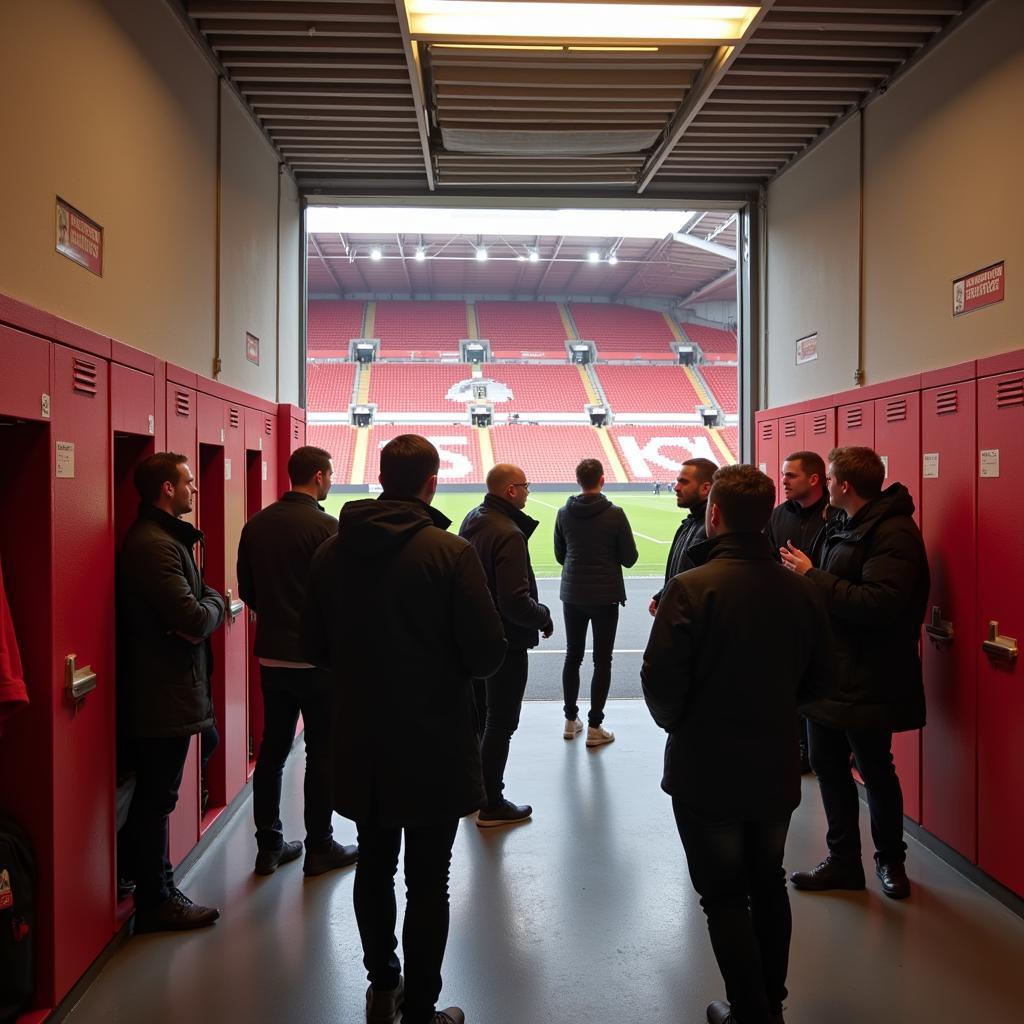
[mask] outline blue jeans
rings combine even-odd
[[[771,1024],[781,1013],[782,1004],[787,995],[786,980],[792,924],[783,860],[790,816],[768,821],[713,821],[673,797],[673,811],[686,854],[690,876],[706,916],[714,953],[725,983],[727,998],[740,1024]]]

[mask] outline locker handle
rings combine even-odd
[[[73,701],[78,701],[84,698],[86,694],[93,691],[97,685],[97,674],[91,670],[91,666],[87,665],[79,669],[76,665],[76,654],[71,654],[65,658],[65,687],[68,698]]]
[[[232,591],[229,588],[226,593],[230,620],[233,624],[237,617],[244,609],[244,603],[240,600],[233,599]]]
[[[982,642],[982,650],[995,660],[1010,661],[1015,661],[1018,655],[1018,647],[1016,638],[1000,635],[998,631],[998,622],[992,619],[989,623],[989,632],[988,639]]]
[[[930,622],[925,625],[925,631],[929,638],[938,645],[945,642],[952,642],[954,635],[952,622],[943,620],[940,606],[932,606]]]

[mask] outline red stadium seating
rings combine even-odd
[[[737,338],[734,331],[682,322],[681,327],[687,338],[700,346],[706,358],[714,361],[729,360],[735,361],[737,357],[738,345]]]
[[[565,483],[574,485],[576,465],[584,458],[595,458],[605,463],[607,459],[596,430],[591,426],[518,424],[491,428],[490,434],[496,462],[509,462],[522,467],[528,480],[537,483]],[[543,501],[543,495],[534,495],[532,500]]]
[[[338,300],[309,300],[307,317],[307,347],[310,354],[328,351],[340,353],[347,357],[350,339],[361,337],[364,311],[364,303],[360,301]]]
[[[492,356],[496,358],[565,358],[566,330],[556,302],[536,302],[493,301],[475,303],[479,337],[490,341]]]
[[[351,402],[356,365],[350,362],[338,363],[314,362],[310,361],[306,363],[307,377],[307,409],[312,412],[330,412],[347,411]]]
[[[577,366],[568,364],[558,365],[486,364],[482,367],[484,377],[507,386],[512,398],[507,400],[489,392],[487,401],[493,401],[495,411],[524,414],[546,412],[581,413],[589,399]]]
[[[472,396],[471,392],[463,399],[450,399],[446,397],[454,386],[471,378],[471,367],[466,364],[423,364],[383,363],[377,362],[370,366],[369,402],[377,404],[379,413],[449,413],[454,417],[466,417],[468,403]]]
[[[371,427],[366,462],[365,483],[376,483],[379,473],[380,449],[397,435],[412,433],[427,437],[438,449],[441,459],[439,482],[443,484],[482,483],[483,479],[478,431],[469,425],[464,426],[428,424],[424,425],[388,424]]]
[[[670,346],[676,339],[662,314],[655,311],[629,306],[606,303],[572,303],[570,309],[581,339],[595,341],[599,359],[639,357],[660,360],[671,360],[675,358]]]
[[[677,425],[640,426],[622,425],[611,427],[609,431],[623,466],[631,482],[674,480],[681,462],[694,457],[708,458],[718,464],[723,464],[723,456],[704,427]]]
[[[683,368],[679,366],[642,366],[596,365],[596,372],[613,413],[672,414],[693,414],[701,402]]]
[[[734,460],[739,461],[739,451],[738,426],[726,426],[719,428],[719,432],[733,456]]]
[[[348,484],[350,480],[352,457],[357,430],[345,424],[331,424],[307,423],[306,444],[322,448],[332,454],[333,482],[337,484]]]
[[[380,354],[384,357],[398,357],[413,356],[428,358],[457,354],[460,340],[469,337],[466,303],[450,301],[380,301],[375,304],[373,336],[380,339]]]
[[[711,390],[716,406],[726,414],[733,415],[738,412],[738,366],[713,366],[705,364],[698,369]]]

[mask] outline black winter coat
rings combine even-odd
[[[560,599],[567,603],[585,605],[625,604],[626,598],[622,569],[632,567],[637,561],[638,553],[630,525],[624,511],[600,494],[570,496],[564,507],[558,510],[554,532],[554,548],[556,559],[563,568],[560,585]]]
[[[771,545],[774,557],[781,562],[780,549],[790,542],[814,560],[816,553],[819,557],[830,513],[836,511],[830,508],[828,494],[824,494],[814,505],[804,509],[795,499],[788,500],[775,507],[765,531]]]
[[[694,563],[688,556],[690,549],[707,541],[706,526],[705,522],[707,506],[706,500],[691,511],[677,529],[672,541],[667,559],[664,585],[654,596],[654,602],[659,602],[669,581],[676,575],[693,567]]]
[[[704,543],[706,562],[670,580],[660,603],[645,654],[641,674],[645,699],[656,723],[668,732],[662,789],[715,820],[764,820],[786,817],[800,801],[800,762],[797,706],[823,693],[832,669],[831,643],[825,606],[813,585],[773,561],[767,538],[760,534],[729,534]]]
[[[826,538],[820,565],[806,574],[825,599],[836,641],[837,663],[830,697],[801,709],[810,719],[840,729],[879,728],[896,732],[916,729],[925,725],[925,703],[919,647],[921,625],[924,620],[930,586],[929,566],[921,533],[912,518],[914,503],[906,488],[896,482]]]
[[[474,547],[483,566],[489,589],[501,618],[510,650],[522,651],[538,646],[540,630],[548,631],[552,623],[549,609],[538,601],[538,590],[530,559],[527,542],[539,523],[501,498],[487,493],[481,505],[471,510],[464,519],[459,534]]]
[[[254,652],[257,657],[302,663],[300,623],[310,562],[319,545],[337,533],[338,521],[323,510],[311,495],[289,490],[281,499],[254,515],[242,529],[237,558],[237,572],[240,597],[256,612],[257,618]]]
[[[479,561],[470,544],[446,532],[450,520],[420,501],[382,497],[355,501],[343,506],[337,534],[318,548],[311,565],[302,624],[304,658],[331,671],[335,689],[332,751],[334,809],[351,820],[395,827],[436,824],[472,813],[483,805],[484,797],[471,679],[492,675],[502,664],[507,646]]]
[[[204,535],[188,523],[150,505],[141,505],[138,518],[128,532],[117,560],[118,656],[118,722],[121,735],[133,738],[186,736],[200,732],[216,721],[210,695],[211,652],[208,638],[222,625],[225,605],[220,595],[203,583],[193,555],[193,547]],[[202,639],[194,644],[178,634]]]

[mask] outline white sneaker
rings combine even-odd
[[[587,727],[586,747],[594,747],[613,742],[615,738],[614,733],[607,730],[601,727]]]
[[[582,722],[577,718],[573,720],[566,720],[563,733],[563,738],[567,740],[572,740],[577,735],[582,732],[583,728]]]

